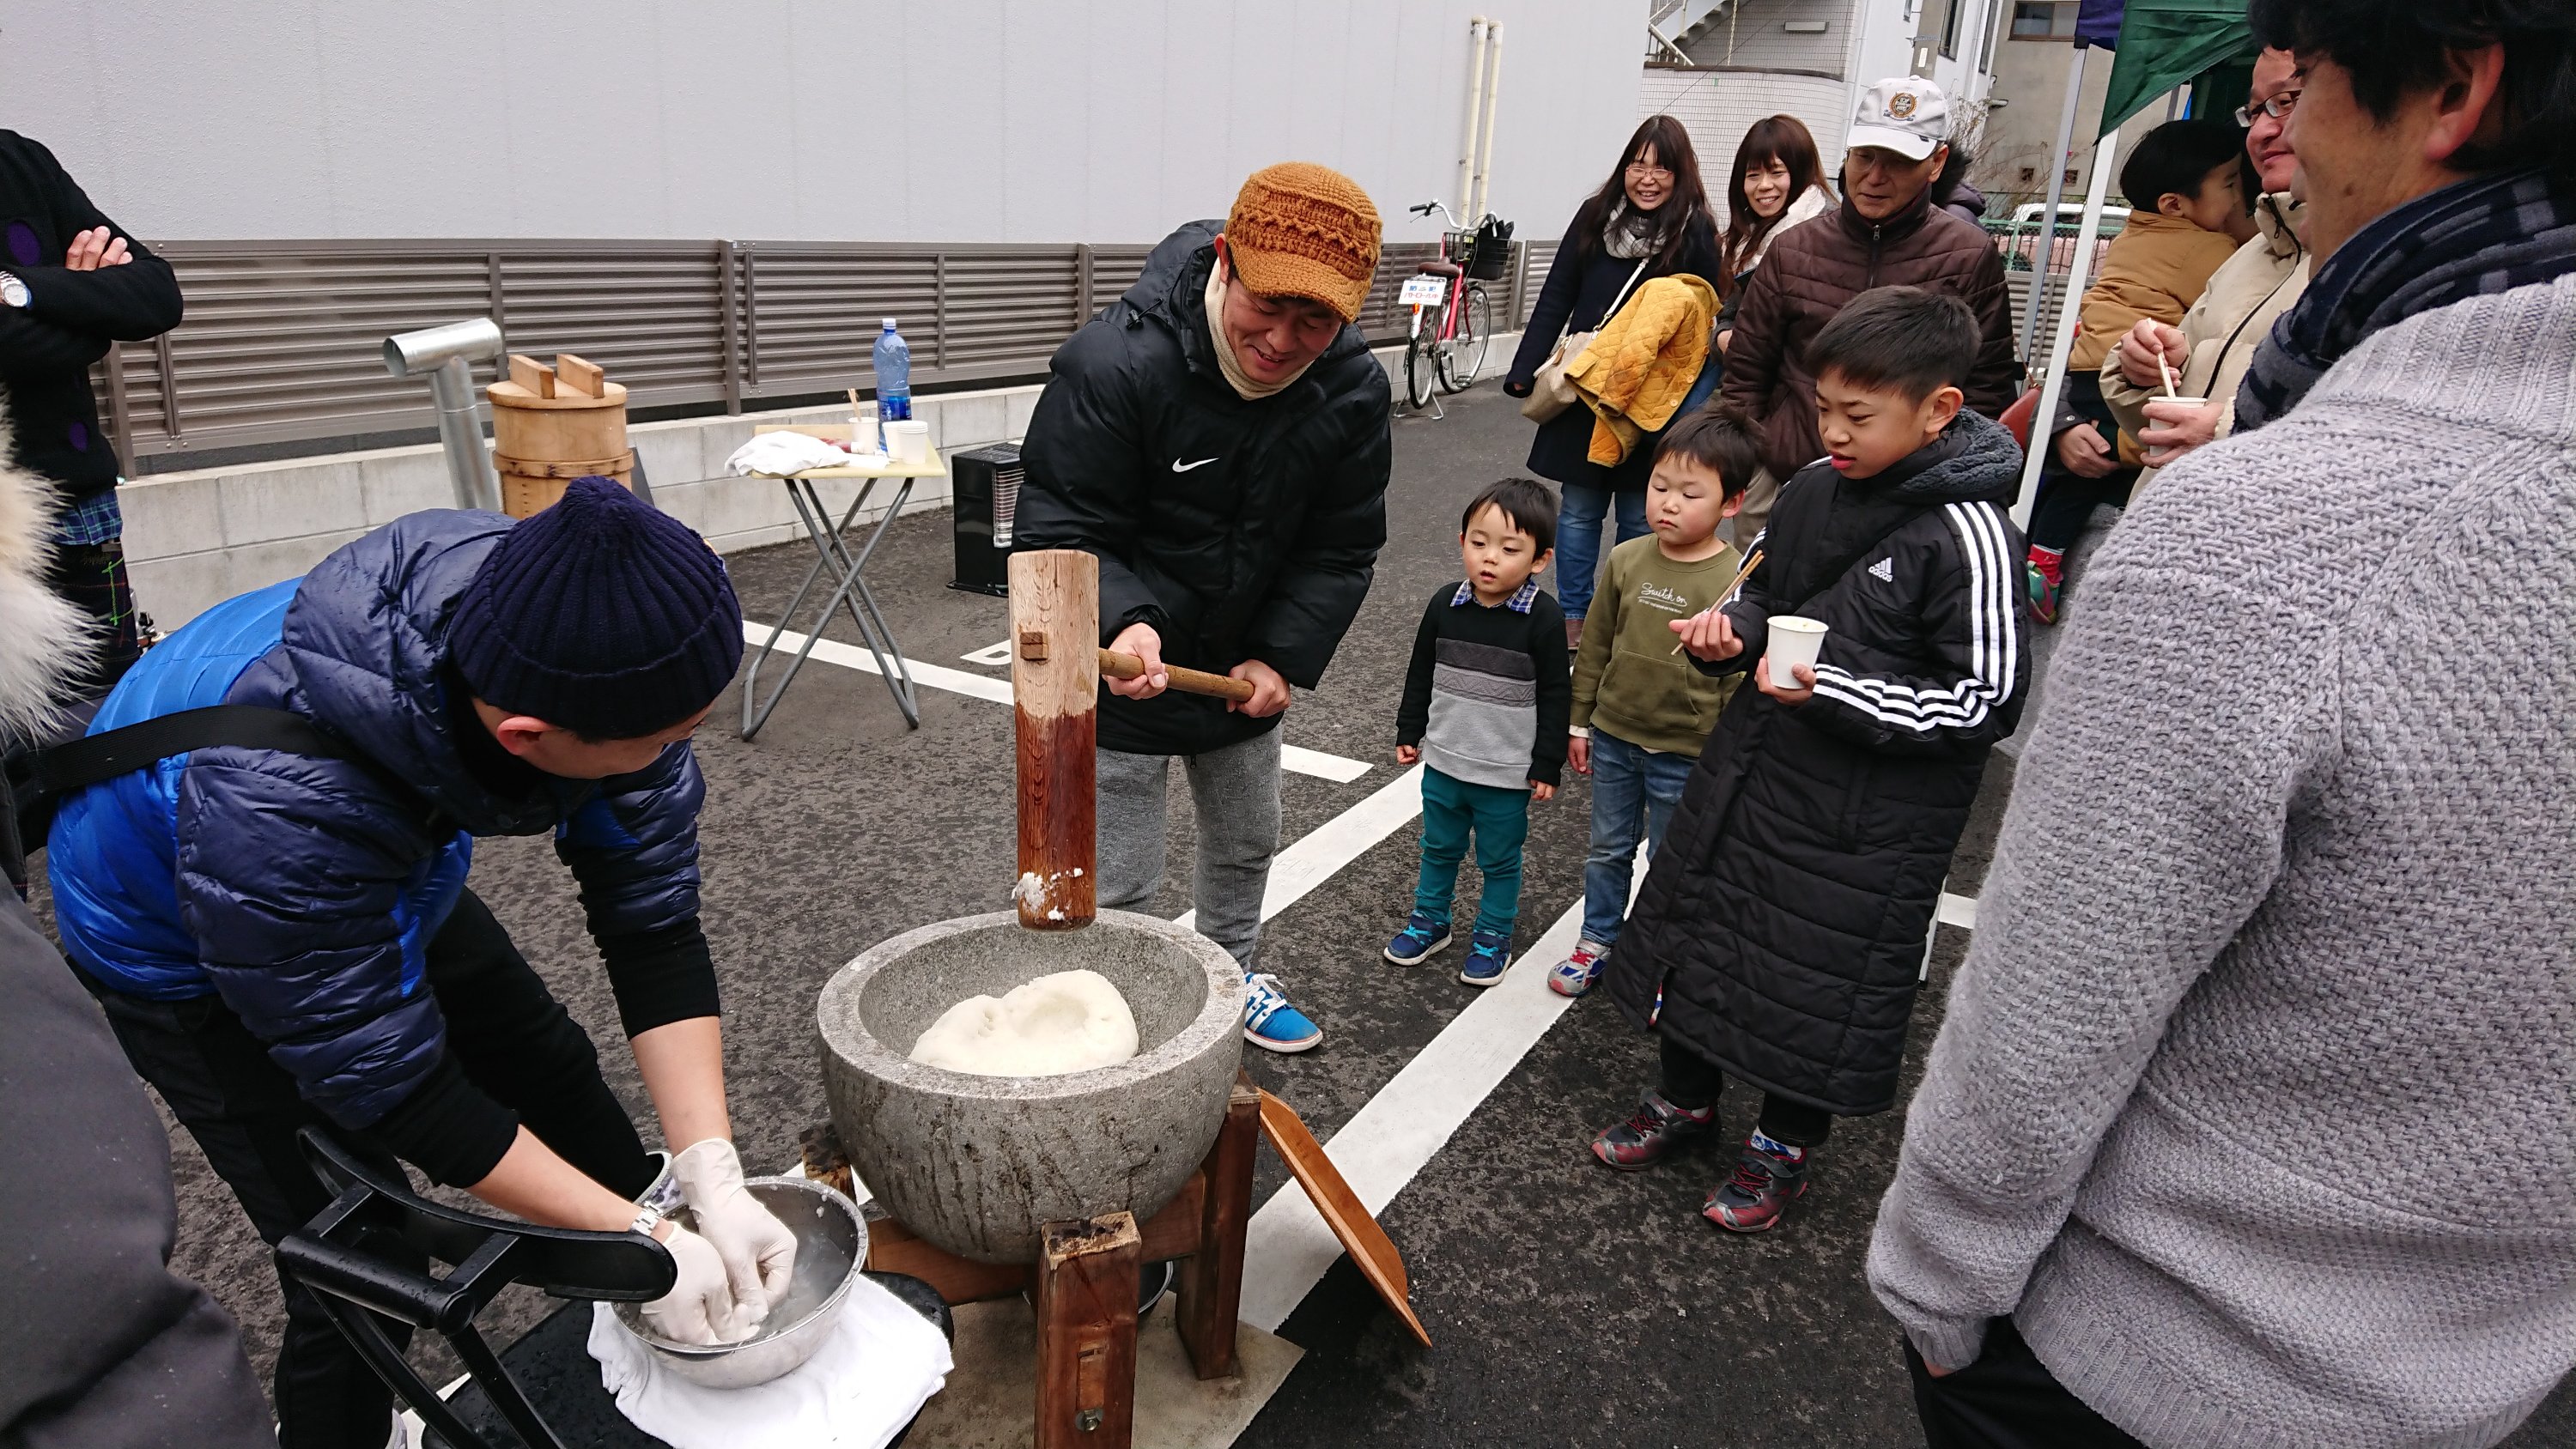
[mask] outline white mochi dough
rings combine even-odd
[[[1000,998],[979,994],[949,1008],[918,1038],[909,1055],[912,1062],[964,1073],[989,1076],[1051,1076],[1095,1069],[1125,1062],[1137,1054],[1140,1039],[1132,1012],[1117,988],[1099,973],[1085,969],[1045,975],[1015,988]]]

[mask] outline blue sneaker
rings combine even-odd
[[[1435,919],[1418,910],[1411,914],[1406,925],[1390,942],[1383,954],[1387,961],[1403,966],[1415,966],[1452,943],[1452,930],[1449,922]]]
[[[1323,1035],[1319,1027],[1288,1003],[1273,974],[1247,974],[1248,993],[1244,1029],[1247,1042],[1283,1054],[1302,1053],[1320,1044]]]
[[[1459,979],[1466,984],[1478,987],[1489,987],[1500,984],[1510,962],[1510,936],[1506,933],[1479,932],[1472,933],[1470,950],[1463,964]]]

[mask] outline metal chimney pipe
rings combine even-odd
[[[1468,208],[1472,202],[1473,170],[1481,123],[1481,102],[1490,21],[1479,14],[1471,19],[1471,64],[1457,193],[1460,208]],[[1471,223],[1474,213],[1468,212]]]
[[[1470,198],[1465,217],[1467,225],[1473,228],[1488,209],[1490,169],[1503,49],[1503,22],[1491,21],[1488,27],[1489,62],[1483,90],[1483,118],[1474,181],[1474,196]]]
[[[497,470],[484,443],[471,372],[472,360],[500,358],[506,348],[500,328],[490,318],[477,318],[387,337],[382,350],[389,374],[399,378],[428,375],[432,386],[441,440],[458,508],[499,511],[500,497]]]

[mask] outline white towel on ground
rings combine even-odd
[[[712,1389],[685,1380],[656,1361],[644,1345],[616,1323],[610,1305],[597,1303],[588,1348],[621,1412],[640,1429],[678,1449],[882,1449],[941,1387],[953,1364],[949,1346],[937,1327],[875,1282],[857,1277],[833,1334],[804,1365],[768,1383],[735,1390]]]
[[[786,476],[813,469],[847,466],[854,461],[852,455],[831,443],[801,432],[777,431],[757,435],[729,456],[726,467],[736,475]]]

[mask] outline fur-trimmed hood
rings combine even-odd
[[[64,683],[94,627],[87,616],[56,594],[47,582],[54,553],[52,535],[59,502],[52,484],[14,464],[14,439],[5,406],[0,406],[0,741],[38,734],[55,719],[63,700]]]

